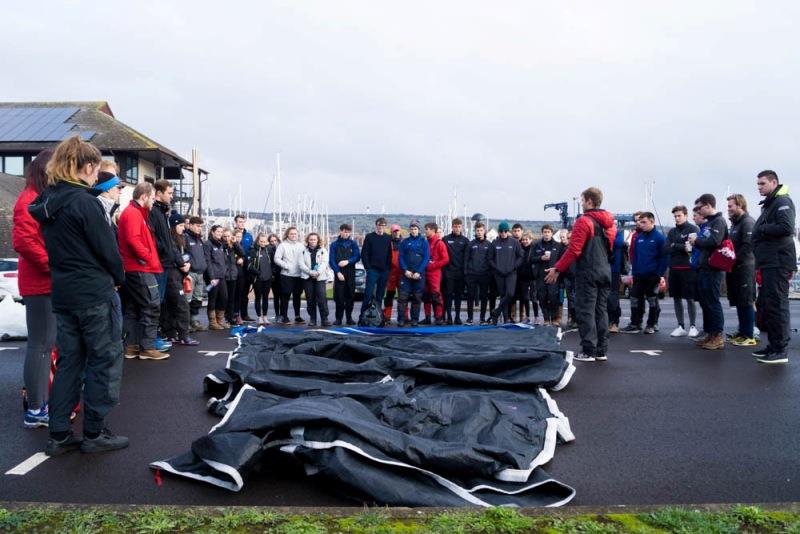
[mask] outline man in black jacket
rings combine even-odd
[[[462,325],[460,316],[462,297],[465,286],[465,267],[466,255],[470,242],[462,233],[463,229],[463,220],[456,218],[452,220],[452,232],[443,238],[448,250],[449,262],[443,269],[444,305],[447,325],[453,324]],[[453,303],[455,310],[454,319],[451,310]]]
[[[190,268],[189,275],[192,280],[192,294],[190,300],[190,332],[204,331],[208,329],[199,321],[199,313],[202,306],[206,284],[204,278],[205,273],[207,269],[207,264],[202,236],[204,222],[202,218],[193,215],[186,226],[185,235],[187,253],[190,257]]]
[[[375,222],[375,231],[366,235],[361,252],[361,261],[366,272],[365,290],[362,305],[362,314],[376,298],[380,299],[385,293],[388,280],[392,265],[392,238],[386,231],[387,221],[381,216]],[[380,306],[379,300],[375,306]]]
[[[734,194],[727,197],[727,209],[731,227],[729,232],[736,256],[735,264],[731,272],[726,275],[727,294],[730,305],[737,308],[738,324],[738,332],[730,338],[730,343],[736,346],[753,346],[758,345],[754,335],[755,311],[754,307],[755,295],[755,261],[752,249],[752,233],[755,221],[747,212],[747,202],[744,196],[740,194]]]
[[[555,266],[565,249],[561,243],[554,238],[554,230],[551,225],[546,224],[541,228],[542,238],[534,247],[532,254],[535,294],[541,309],[544,325],[558,325],[557,316],[559,305],[559,286],[555,284],[548,284],[544,281],[546,270]]]
[[[175,259],[173,255],[173,242],[170,235],[169,220],[174,189],[172,183],[162,178],[154,183],[155,199],[153,206],[148,216],[148,224],[154,237],[159,258],[162,268],[162,273],[155,275],[158,287],[161,304],[161,312],[159,318],[159,331],[163,330],[166,309],[164,305],[169,269],[175,265]],[[160,334],[156,337],[156,346],[157,350],[170,349],[169,343],[165,342]]]
[[[719,350],[724,349],[725,342],[724,335],[724,317],[720,300],[720,296],[723,272],[709,265],[709,258],[717,250],[728,235],[728,229],[721,212],[716,211],[716,200],[713,194],[704,194],[695,200],[695,208],[699,208],[699,212],[706,220],[703,235],[691,236],[687,239],[691,245],[700,250],[698,265],[698,297],[704,316],[704,322],[707,326],[705,338],[698,341],[698,346],[707,350]]]
[[[796,253],[794,244],[795,208],[785,185],[780,184],[776,172],[769,170],[765,170],[758,174],[757,182],[759,194],[765,197],[761,203],[762,211],[754,226],[752,240],[755,259],[755,267],[761,272],[761,285],[758,296],[758,307],[761,318],[760,324],[767,333],[769,343],[766,348],[753,353],[761,363],[788,363],[787,347],[789,340],[790,316],[788,296],[789,282],[796,269]]]
[[[501,314],[507,323],[511,321],[510,306],[513,300],[516,287],[516,271],[523,259],[522,251],[520,243],[510,235],[510,226],[508,222],[504,221],[498,225],[498,237],[493,241],[488,253],[488,261],[494,273],[500,299],[496,307],[490,314],[491,322],[496,325]]]
[[[491,273],[488,261],[488,251],[491,244],[487,238],[485,224],[479,221],[475,225],[474,229],[476,237],[470,242],[467,252],[465,263],[465,276],[467,287],[467,325],[473,325],[474,314],[473,310],[476,300],[480,300],[480,311],[479,320],[480,324],[486,324],[485,319]]]
[[[689,336],[695,339],[699,334],[696,327],[696,310],[695,305],[696,271],[691,268],[689,253],[686,243],[690,234],[699,232],[698,227],[688,221],[688,211],[686,206],[678,205],[673,208],[672,212],[676,226],[667,233],[667,246],[670,259],[668,288],[674,302],[675,313],[679,326],[669,334],[673,337]],[[686,300],[689,322],[689,329],[685,328],[683,306],[683,300]]]

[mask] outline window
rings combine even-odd
[[[2,168],[1,170],[7,174],[21,176],[24,174],[24,158],[21,156],[6,156],[2,158],[3,162]]]
[[[133,184],[137,184],[139,180],[138,166],[138,157],[135,155],[123,155],[119,162],[122,175],[121,178],[127,182]]]

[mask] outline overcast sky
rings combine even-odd
[[[246,209],[262,209],[275,167],[275,152],[281,152],[285,203],[303,192],[316,192],[333,213],[371,211],[444,213],[455,186],[469,213],[480,211],[492,217],[539,218],[544,203],[570,199],[590,184],[603,188],[606,208],[627,213],[643,207],[644,182],[655,180],[655,201],[664,217],[675,202],[690,202],[702,192],[743,192],[756,203],[755,173],[771,167],[792,187],[800,169],[800,46],[798,28],[800,2],[709,2],[380,2],[189,2],[41,1],[4,4],[0,24],[4,53],[0,55],[3,101],[108,100],[116,117],[186,157],[194,145],[201,151],[201,165],[211,171],[212,198],[218,207],[228,207],[227,191],[244,187]]]

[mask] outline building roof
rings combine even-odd
[[[24,178],[3,173],[0,173],[0,258],[12,258],[17,257],[17,253],[13,250],[12,240],[13,218],[13,209],[17,199],[24,188],[25,182]]]
[[[78,134],[90,141],[102,151],[121,152],[137,152],[150,151],[161,154],[165,166],[191,166],[190,162],[181,157],[176,153],[115,118],[108,103],[103,101],[94,102],[20,102],[0,103],[0,152],[37,152],[69,136]],[[32,137],[47,137],[56,135],[61,138],[32,139]]]

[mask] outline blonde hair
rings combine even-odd
[[[325,246],[323,242],[323,241],[318,233],[313,232],[308,234],[305,238],[305,243],[307,247],[309,244],[309,238],[313,236],[316,236],[318,241],[318,247],[322,248]]]
[[[48,184],[52,185],[59,181],[65,181],[79,183],[78,172],[88,164],[99,164],[103,158],[100,152],[94,145],[84,141],[77,135],[60,142],[46,166],[46,171],[48,178]]]
[[[520,239],[525,238],[527,238],[532,241],[534,240],[534,236],[532,231],[526,231],[521,235]]]
[[[100,163],[100,171],[112,172],[116,175],[120,174],[119,173],[119,167],[115,161],[107,160],[103,159]]]

